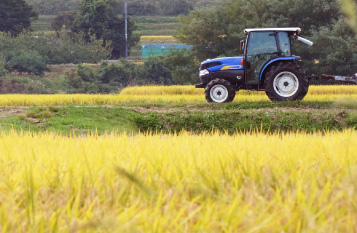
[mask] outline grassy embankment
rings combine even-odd
[[[330,130],[340,130],[350,128],[357,128],[357,107],[350,104],[317,101],[289,102],[272,103],[266,101],[262,102],[236,102],[228,104],[182,103],[125,103],[113,106],[84,106],[46,107],[0,107],[0,130],[5,131],[12,129],[36,132],[43,131],[48,131],[67,134],[82,134],[96,131],[100,134],[114,132],[123,132],[136,133],[140,131],[159,131],[165,133],[185,130],[197,133],[208,132],[213,129],[230,133],[255,130],[267,132],[282,131],[304,131],[308,132]]]

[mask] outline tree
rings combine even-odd
[[[357,32],[357,2],[352,0],[340,0],[341,2],[341,8],[342,12],[346,15],[347,19],[347,22],[355,32],[356,34]]]
[[[160,3],[162,11],[162,15],[171,15],[173,16],[181,14],[186,14],[191,10],[193,9],[193,6],[191,2],[187,0],[165,0],[163,1],[161,0]]]
[[[353,32],[344,21],[344,17],[340,11],[338,0],[302,0],[298,1],[292,0],[227,0],[224,5],[210,10],[196,10],[185,16],[179,18],[180,25],[177,37],[184,43],[193,45],[193,50],[198,58],[202,60],[219,56],[230,56],[240,54],[239,47],[239,42],[244,36],[244,28],[273,27],[302,27],[302,36],[315,42],[313,47],[294,45],[296,55],[302,56],[304,61],[304,68],[311,74],[331,73],[333,74],[350,75],[357,70],[357,47]],[[313,65],[315,59],[320,60],[319,65]]]
[[[28,29],[31,24],[30,19],[38,17],[37,13],[33,11],[32,7],[27,4],[24,0],[0,0],[0,31],[7,32],[11,34],[11,36],[16,36],[24,30]]]
[[[78,33],[83,31],[86,36],[86,38],[89,42],[91,36],[95,36],[98,39],[104,39],[104,45],[109,42],[111,42],[112,49],[112,58],[116,59],[125,55],[125,22],[124,17],[119,17],[115,15],[113,8],[115,8],[115,2],[110,0],[83,0],[81,5],[81,9],[78,13],[77,17],[73,24],[72,28],[72,32]],[[128,48],[135,46],[139,41],[139,37],[133,34],[133,32],[135,29],[135,24],[129,17],[128,22]]]
[[[52,21],[51,25],[54,30],[58,32],[59,31],[64,27],[69,30],[72,26],[75,19],[75,14],[77,13],[70,11],[65,11],[67,12],[63,12],[56,16]]]

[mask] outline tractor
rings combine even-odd
[[[306,44],[312,46],[312,42],[298,36],[301,31],[301,28],[263,28],[259,29],[245,29],[246,38],[240,42],[240,47],[244,55],[237,57],[226,57],[207,60],[201,63],[199,74],[201,83],[194,86],[197,88],[205,88],[205,96],[207,101],[219,103],[228,102],[233,102],[236,92],[242,89],[246,90],[265,91],[270,100],[275,101],[302,100],[308,92],[309,84],[308,78],[303,68],[297,62],[302,59],[297,56],[293,56],[291,50],[291,40],[294,38]]]

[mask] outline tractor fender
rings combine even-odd
[[[269,61],[265,64],[260,73],[260,77],[259,79],[261,82],[265,69],[266,71],[268,67],[274,63],[280,61],[294,61],[297,59],[294,57],[278,57],[280,58],[276,58]]]

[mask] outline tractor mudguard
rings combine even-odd
[[[295,61],[296,59],[296,57],[279,57],[274,59],[273,59],[267,62],[262,69],[260,73],[260,77],[259,79],[261,82],[263,74],[266,69],[272,64],[275,62],[280,61]]]

